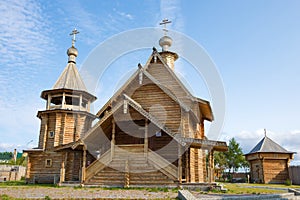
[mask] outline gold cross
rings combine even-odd
[[[79,33],[75,27],[73,31],[71,32],[73,33],[68,34],[72,36],[73,36],[72,41],[72,46],[74,46],[76,41],[76,34],[79,34],[80,32]]]
[[[164,26],[163,31],[164,31],[164,35],[167,35],[168,30],[167,29],[166,25],[170,23],[172,23],[172,22],[165,18],[166,19],[163,19],[161,23],[158,25],[163,25]]]

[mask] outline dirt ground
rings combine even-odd
[[[176,199],[177,195],[177,191],[153,191],[145,189],[139,189],[135,190],[131,189],[127,190],[123,189],[115,189],[111,190],[100,188],[84,188],[62,187],[39,187],[17,186],[12,186],[8,187],[0,187],[0,198],[4,199],[7,196],[15,198],[28,199]]]

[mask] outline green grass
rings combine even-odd
[[[7,181],[5,182],[0,182],[0,186],[22,186],[27,184],[23,181]]]
[[[27,184],[23,181],[7,181],[5,182],[0,182],[0,187],[4,187],[17,186],[34,187],[59,187],[58,185],[52,184]]]
[[[23,199],[10,197],[9,196],[5,194],[1,194],[3,195],[0,195],[0,199],[3,200],[21,200]]]
[[[300,186],[297,185],[287,186],[283,184],[246,184],[230,183],[226,183],[225,182],[224,187],[229,190],[225,193],[232,194],[274,194],[283,193],[287,192],[285,190],[275,189],[278,188],[286,189],[291,188],[300,188]],[[256,188],[249,188],[251,187],[258,187]],[[214,193],[214,192],[215,191],[211,192]]]

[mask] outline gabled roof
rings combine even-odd
[[[53,87],[53,89],[67,89],[78,90],[88,92],[84,83],[79,73],[75,63],[69,62],[64,70],[56,82]]]
[[[182,100],[186,99],[190,99],[188,100],[198,104],[202,115],[204,120],[205,119],[211,121],[213,120],[213,114],[209,102],[193,96],[189,91],[182,83],[176,75],[167,65],[164,61],[163,59],[158,52],[154,49],[151,55],[143,68],[140,64],[139,66],[140,68],[135,71],[135,72],[125,83],[110,99],[98,112],[97,115],[99,115],[103,112],[113,99],[122,94],[124,90],[139,74],[140,73],[142,73],[152,81],[165,92],[169,96],[174,100],[174,96],[175,97],[175,101],[180,104],[180,106],[186,110],[190,111],[190,109],[193,113],[193,109],[187,104]],[[180,97],[175,94],[170,95],[173,91],[176,92],[176,90],[172,88],[168,88],[164,86],[168,84],[163,83],[155,77],[152,76],[147,70],[154,56],[155,56],[160,60],[162,64],[169,74],[178,85],[185,93],[184,98]]]
[[[270,137],[265,136],[248,154],[257,153],[294,153],[289,151],[288,151],[278,144],[269,138]]]

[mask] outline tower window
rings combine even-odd
[[[54,138],[55,132],[53,131],[49,131],[49,138]]]
[[[45,162],[45,167],[52,167],[52,159],[46,159]]]
[[[79,106],[79,98],[70,96],[66,96],[65,99],[67,105],[70,105]]]
[[[57,96],[59,97],[52,97],[51,102],[52,105],[61,105],[62,103],[62,98],[64,97],[60,96]]]

